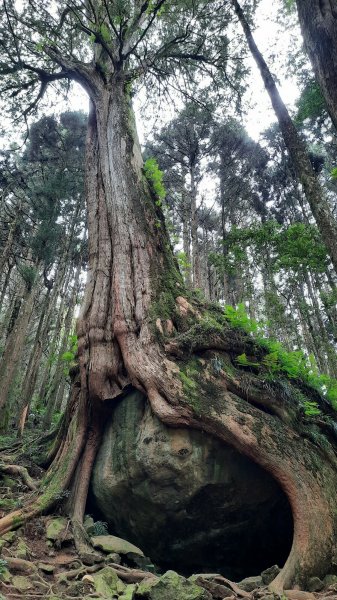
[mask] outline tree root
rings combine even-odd
[[[18,465],[10,464],[9,465],[1,463],[0,466],[0,471],[5,474],[17,476],[21,477],[23,482],[30,490],[35,491],[37,490],[37,485],[35,481],[30,476],[26,468]]]
[[[10,557],[6,556],[6,562],[9,569],[10,570],[26,573],[31,574],[32,570],[36,570],[36,566],[32,562],[22,559]]]

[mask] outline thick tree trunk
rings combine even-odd
[[[300,24],[306,48],[319,84],[326,102],[329,113],[337,130],[337,7],[334,0],[296,0]]]
[[[108,417],[111,400],[123,397],[132,386],[146,395],[154,413],[169,426],[198,428],[219,438],[260,465],[276,479],[289,498],[294,518],[294,537],[292,550],[286,564],[272,587],[279,591],[314,574],[321,575],[329,569],[335,549],[336,537],[335,489],[337,484],[336,457],[329,441],[322,450],[305,436],[295,395],[285,399],[283,388],[273,390],[262,381],[236,369],[234,375],[221,369],[215,373],[211,359],[216,352],[220,363],[243,352],[254,353],[252,342],[226,325],[221,310],[209,313],[203,305],[192,306],[184,296],[185,291],[172,254],[161,213],[142,175],[142,161],[133,125],[132,113],[122,77],[116,75],[111,88],[101,85],[91,104],[88,130],[86,188],[88,207],[89,249],[89,272],[84,304],[78,324],[80,379],[75,378],[68,408],[58,439],[61,445],[50,450],[50,455],[55,457],[44,482],[45,490],[41,498],[0,520],[0,534],[20,525],[25,519],[48,509],[55,503],[55,490],[59,491],[73,482],[71,509],[78,549],[86,556],[87,548],[81,524],[93,461],[99,444],[102,424]],[[189,370],[189,361],[200,360],[201,376]]]
[[[324,242],[327,248],[336,272],[337,272],[337,223],[333,216],[332,211],[312,167],[307,150],[294,125],[286,107],[280,95],[274,79],[264,59],[255,42],[249,25],[238,1],[232,0],[233,6],[241,24],[253,57],[259,69],[266,89],[268,93],[277,118],[288,151],[298,178],[303,187],[304,192]],[[311,2],[303,2],[303,4],[311,4]],[[308,13],[308,20],[312,14]],[[324,0],[325,4],[329,0]]]

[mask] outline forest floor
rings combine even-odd
[[[95,564],[84,564],[75,549],[70,520],[61,514],[61,507],[66,497],[61,494],[54,514],[32,519],[21,527],[0,537],[0,600],[26,598],[32,600],[46,599],[50,600],[103,599],[112,598],[120,600],[219,600],[225,599],[230,600],[272,600],[276,597],[268,590],[268,579],[274,579],[276,566],[268,570],[262,576],[250,577],[238,583],[232,582],[218,574],[197,574],[187,579],[172,571],[161,574],[148,570],[138,555],[123,550],[117,553],[107,549],[97,551]],[[36,494],[43,471],[29,456],[20,454],[18,445],[1,453],[0,472],[0,518],[14,509],[24,505]],[[287,590],[281,599],[298,600],[337,600],[337,576],[331,575],[322,582],[317,578],[312,578],[311,591]],[[90,531],[94,524],[93,519],[89,518],[88,536],[93,535]],[[105,538],[119,540],[103,533]]]

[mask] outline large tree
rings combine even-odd
[[[102,427],[111,409],[112,400],[120,399],[136,388],[144,393],[157,417],[170,426],[194,427],[210,433],[239,450],[270,472],[288,495],[294,516],[294,539],[290,556],[272,587],[278,591],[315,573],[320,574],[329,569],[335,548],[335,519],[334,492],[336,485],[335,456],[329,439],[322,450],[304,434],[298,402],[298,388],[289,381],[287,395],[281,385],[266,386],[259,378],[240,369],[226,370],[225,365],[243,352],[261,353],[247,336],[233,332],[220,309],[206,307],[187,295],[173,256],[160,207],[151,184],[143,177],[141,156],[132,112],[130,94],[132,82],[144,76],[178,85],[202,69],[212,76],[214,67],[225,69],[227,48],[223,30],[227,16],[221,1],[126,1],[50,2],[30,0],[21,4],[5,0],[0,12],[4,21],[0,66],[4,81],[3,88],[26,117],[43,95],[48,84],[70,79],[79,82],[89,95],[90,105],[86,151],[86,192],[89,238],[89,271],[84,303],[78,323],[79,373],[75,372],[67,413],[48,456],[52,462],[43,483],[43,493],[28,504],[0,520],[0,533],[18,526],[25,520],[52,507],[61,490],[71,486],[70,508],[75,538],[79,550],[89,561],[92,555],[83,535],[82,522],[92,465],[99,445]],[[322,401],[322,416],[323,427],[328,427],[329,406]],[[214,354],[222,368],[214,369]],[[193,360],[198,360],[198,371],[190,365]],[[184,76],[179,80],[180,67]]]

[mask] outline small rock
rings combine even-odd
[[[143,552],[137,547],[125,540],[121,538],[115,536],[109,535],[103,536],[95,536],[91,538],[92,543],[94,547],[99,549],[107,553],[115,553],[124,555],[130,553],[138,554],[140,556],[144,556]]]
[[[337,575],[331,574],[327,574],[324,578],[323,583],[324,581],[324,586],[327,587],[337,584]]]
[[[118,595],[124,592],[126,586],[118,577],[115,571],[110,567],[107,566],[102,569],[93,575],[95,591],[104,598],[111,598],[114,593]]]
[[[280,572],[280,568],[276,565],[274,565],[264,570],[261,574],[262,581],[264,585],[269,585],[276,577]]]
[[[12,581],[12,576],[10,572],[7,568],[3,568],[1,571],[0,577],[0,581],[4,582],[5,583],[10,583],[11,579]]]
[[[47,540],[54,542],[59,541],[57,542],[63,541],[62,542],[71,540],[72,538],[71,532],[69,531],[68,524],[68,520],[63,517],[57,517],[48,521],[46,529],[46,534]]]
[[[89,583],[94,584],[94,577],[91,575],[87,575],[89,574],[82,576],[82,581]]]
[[[133,600],[135,591],[136,591],[136,587],[135,584],[130,584],[128,585],[127,585],[122,595],[120,597],[119,595],[119,600]]]
[[[7,533],[3,535],[2,534],[2,539],[4,540],[10,544],[15,540],[16,536],[16,532],[12,531],[11,531]]]
[[[250,592],[258,588],[263,586],[263,581],[261,576],[251,576],[253,577],[248,577],[237,583],[238,587],[244,591]]]
[[[47,563],[39,563],[38,566],[39,569],[46,573],[53,573],[55,570],[55,566]]]
[[[315,576],[309,579],[307,584],[307,588],[309,592],[318,592],[322,590],[324,586],[324,585],[323,581],[319,578]]]
[[[28,555],[28,548],[25,542],[22,538],[19,538],[17,548],[15,552],[15,554],[17,558],[26,559]]]
[[[14,576],[12,580],[12,583],[15,588],[20,591],[25,591],[30,589],[34,586],[33,585],[29,578],[24,576]]]
[[[105,560],[106,563],[110,563],[121,564],[121,557],[119,554],[115,553],[111,553],[109,554],[108,554]]]
[[[83,523],[84,528],[88,534],[89,535],[93,535],[95,527],[93,526],[95,525],[94,520],[90,515],[86,515]]]

